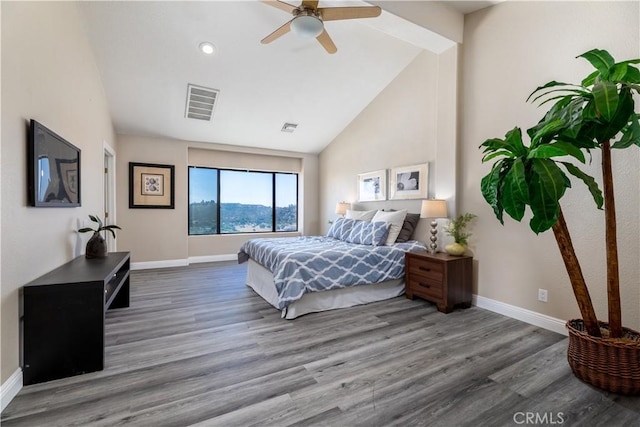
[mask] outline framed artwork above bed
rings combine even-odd
[[[359,174],[358,177],[358,202],[386,200],[386,170],[380,170],[371,172]]]
[[[428,163],[420,164],[408,166],[392,168],[390,174],[390,200],[407,199],[423,199],[427,198],[428,176]]]

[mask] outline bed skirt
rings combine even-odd
[[[404,294],[404,279],[396,279],[375,284],[318,292],[304,294],[302,298],[290,304],[286,309],[282,310],[282,318],[292,319],[308,313],[317,312],[340,308],[344,308],[389,299]],[[278,308],[278,299],[272,273],[265,267],[250,258],[248,262],[246,285],[250,287],[259,295],[274,307]]]

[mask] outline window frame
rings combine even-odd
[[[187,219],[187,229],[188,237],[195,236],[216,236],[231,235],[254,234],[276,233],[295,232],[299,232],[299,173],[295,172],[278,172],[248,169],[224,168],[205,166],[199,166],[189,165],[187,174],[188,188],[188,193],[187,202],[188,206]],[[220,197],[221,193],[221,171],[226,171],[252,173],[262,173],[271,175],[272,189],[272,193],[271,197],[272,203],[272,212],[271,231],[232,232],[221,233],[221,205],[223,202]],[[217,183],[216,194],[217,199],[216,208],[216,212],[217,220],[215,233],[197,234],[191,234],[190,230],[191,208],[190,196],[191,194],[191,169],[207,169],[216,171],[216,179]],[[287,231],[280,231],[276,230],[277,221],[276,190],[277,186],[276,178],[278,174],[283,175],[295,175],[295,208],[296,215],[295,230]]]

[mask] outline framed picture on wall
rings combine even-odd
[[[157,208],[174,209],[175,189],[174,179],[175,173],[175,169],[174,165],[167,165],[129,162],[129,208]]]
[[[428,176],[428,163],[416,165],[392,168],[390,174],[390,200],[405,199],[422,199],[427,198]]]
[[[377,171],[360,174],[358,176],[358,202],[386,200],[386,169]]]

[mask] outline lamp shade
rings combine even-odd
[[[301,15],[294,18],[291,22],[290,27],[292,32],[302,37],[307,38],[315,38],[323,32],[324,28],[323,24],[321,20],[314,16],[305,15]]]
[[[423,218],[444,218],[448,217],[446,200],[432,199],[427,200],[423,200],[422,203],[420,217]]]
[[[345,215],[347,210],[351,208],[351,204],[346,202],[338,202],[336,206],[335,213],[339,215]]]

